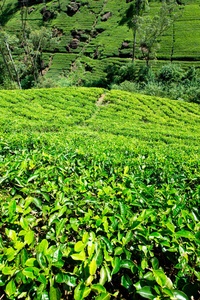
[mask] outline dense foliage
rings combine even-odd
[[[200,263],[199,206],[200,184],[199,159],[200,111],[198,105],[117,91],[108,92],[103,100],[100,95],[106,92],[100,89],[68,88],[69,89],[35,90],[22,92],[6,91],[0,93],[1,100],[0,181],[0,289],[3,299],[49,300],[66,299],[160,299],[183,300],[199,298]]]
[[[136,92],[148,95],[152,95],[162,97],[167,97],[171,99],[184,100],[186,101],[200,103],[200,91],[199,87],[200,81],[199,73],[194,66],[190,67],[186,70],[180,67],[180,65],[170,64],[164,65],[159,69],[155,70],[146,66],[140,67],[134,64],[130,63],[119,68],[114,65],[108,66],[107,79],[106,83],[110,89],[117,89],[132,92]]]

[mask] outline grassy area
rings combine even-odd
[[[200,110],[199,105],[118,91],[110,91],[93,88],[64,88],[18,91],[0,91],[0,232],[0,291],[4,299],[49,300],[80,299],[155,299],[186,300],[199,298],[200,264],[199,205],[200,169],[199,162]]]

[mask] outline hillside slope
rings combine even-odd
[[[43,1],[34,1],[34,4],[29,6],[27,18],[27,27],[30,30],[37,29],[44,26],[53,30],[55,36],[59,37],[60,43],[54,48],[45,49],[43,57],[44,73],[46,78],[51,78],[55,79],[64,74],[68,76],[71,71],[75,69],[77,60],[81,63],[81,79],[89,83],[95,82],[105,77],[105,70],[107,66],[114,63],[120,65],[131,60],[133,42],[132,33],[126,26],[119,26],[119,22],[128,6],[127,1],[113,0],[97,0],[79,1],[62,0],[58,1],[47,1],[46,11],[51,15],[45,17],[41,12],[44,7]],[[192,1],[184,0],[185,5],[180,6],[181,16],[175,23],[174,28],[170,28],[161,39],[157,57],[158,61],[154,64],[156,68],[166,62],[171,60],[177,63],[181,61],[184,67],[194,65],[198,68],[200,58],[199,54],[200,40],[199,32],[200,22],[200,13],[199,0]],[[21,34],[21,18],[19,1],[15,0],[7,0],[1,20],[4,29],[10,33]],[[150,5],[150,10],[147,14],[154,15],[160,5],[160,1],[149,1]],[[138,48],[136,55],[138,60],[138,64],[143,64],[141,52]]]
[[[19,91],[0,91],[0,293],[5,299],[44,300],[95,300],[124,299],[128,300],[159,299],[180,300],[199,299],[200,267],[200,215],[199,211],[200,195],[200,109],[199,105],[118,91],[111,91],[95,88],[62,88]]]
[[[20,91],[0,91],[0,120],[1,132],[7,136],[19,134],[28,135],[31,133],[52,135],[73,136],[77,134],[83,138],[90,137],[113,140],[123,138],[127,144],[131,141],[135,143],[142,142],[146,142],[152,144],[172,144],[189,147],[199,146],[200,132],[200,105],[188,103],[181,101],[176,101],[118,91],[111,91],[95,88],[62,88],[60,89],[48,89]]]

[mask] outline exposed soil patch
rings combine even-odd
[[[97,100],[96,104],[98,107],[101,106],[104,100],[105,96],[105,94],[102,94],[98,100]]]

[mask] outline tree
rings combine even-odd
[[[10,45],[17,43],[19,41],[13,36],[11,36],[6,33],[1,29],[0,38],[0,51],[5,65],[7,69],[9,74],[13,81],[15,81],[10,65],[13,67],[14,72],[16,76],[16,80],[19,87],[21,90],[20,76],[13,58],[11,48],[10,50]]]
[[[2,16],[3,16],[3,11],[6,1],[7,0],[0,0],[0,8]]]
[[[175,21],[180,15],[178,7],[176,0],[170,0],[166,1],[162,1],[162,4],[157,14],[152,17],[147,16],[142,19],[138,28],[139,42],[140,49],[142,53],[143,57],[146,61],[147,66],[149,66],[149,61],[155,58],[159,43],[160,38],[163,34]]]
[[[31,53],[35,68],[39,71],[37,72],[41,71],[42,67],[41,62],[42,64],[42,59],[43,51],[47,48],[49,52],[50,49],[55,49],[59,42],[59,40],[57,37],[53,37],[53,34],[51,30],[45,27],[41,27],[39,30],[35,30],[30,32],[28,39],[29,45],[31,49]]]
[[[143,14],[144,13],[146,8],[148,5],[148,0],[133,0],[135,1],[131,3],[129,7],[125,12],[124,16],[122,18],[119,23],[119,25],[127,25],[127,27],[133,31],[133,52],[132,57],[133,63],[135,59],[136,41],[136,35],[138,28],[140,18]]]
[[[23,6],[21,9],[21,17],[22,31],[23,37],[22,35],[23,42],[22,44],[25,51],[31,63],[33,76],[35,83],[37,80],[37,70],[36,65],[34,61],[32,54],[31,56],[31,51],[30,46],[28,41],[27,32],[27,22],[28,8],[27,6]]]

